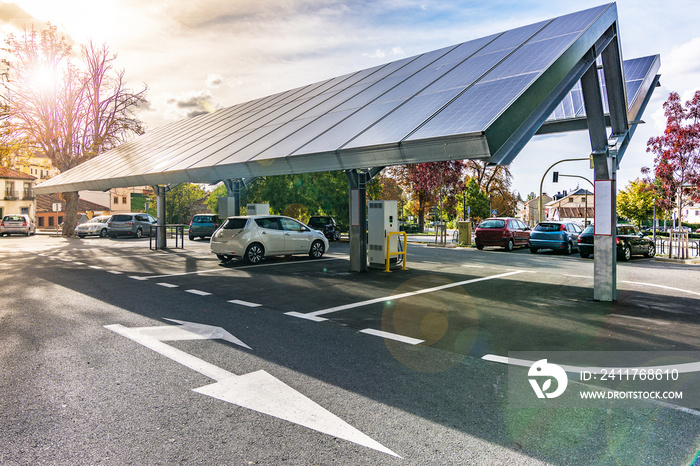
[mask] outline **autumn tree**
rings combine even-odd
[[[475,179],[470,178],[466,185],[465,189],[463,193],[464,198],[464,202],[469,209],[469,216],[475,219],[482,219],[490,216],[489,207],[489,203],[487,195],[480,189]]]
[[[655,156],[653,173],[655,179],[646,180],[652,184],[656,181],[662,195],[656,199],[657,206],[670,210],[677,209],[681,222],[683,209],[694,201],[700,201],[700,91],[697,91],[692,99],[682,104],[679,94],[672,92],[663,106],[667,120],[667,125],[663,135],[649,139],[647,146],[647,152],[652,152]],[[652,170],[646,167],[641,170],[646,174],[651,174]]]
[[[392,167],[391,172],[401,186],[409,193],[418,205],[419,229],[423,231],[425,219],[425,210],[431,203],[435,204],[442,202],[442,208],[446,209],[449,216],[456,216],[456,195],[461,192],[464,187],[462,181],[464,162],[460,160],[433,162],[401,166]]]
[[[21,140],[30,151],[47,156],[55,167],[62,172],[70,169],[102,152],[112,149],[134,135],[144,133],[143,123],[132,113],[138,104],[145,102],[146,87],[136,93],[127,88],[124,81],[124,71],[115,68],[116,55],[112,54],[106,45],[97,45],[91,42],[81,45],[77,56],[65,36],[59,35],[56,27],[48,23],[47,28],[39,32],[33,29],[18,36],[11,34],[6,38],[3,50],[8,58],[3,61],[4,68],[2,102],[7,108],[9,129],[14,140]],[[67,192],[61,194],[66,203],[63,236],[72,236],[77,222],[77,192]]]
[[[515,214],[517,201],[517,197],[511,190],[513,177],[508,165],[489,165],[487,162],[479,160],[466,160],[466,171],[470,178],[474,180],[482,191],[491,199],[492,208],[498,211],[500,215],[511,216]]]
[[[198,203],[206,197],[206,193],[199,185],[190,183],[183,183],[170,190],[166,197],[166,223],[171,223],[175,224],[188,223],[195,214],[200,213],[196,211]],[[154,207],[157,203],[156,194],[149,195],[149,203]]]

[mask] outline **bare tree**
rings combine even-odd
[[[8,58],[4,60],[3,103],[7,107],[10,129],[15,140],[21,140],[32,150],[46,155],[55,167],[62,172],[74,167],[100,153],[113,148],[134,135],[144,133],[143,125],[132,112],[139,103],[145,102],[147,87],[135,93],[125,86],[123,71],[114,69],[115,56],[106,45],[98,46],[91,42],[80,46],[80,53],[74,57],[72,48],[64,36],[59,35],[56,27],[47,22],[47,29],[26,31],[19,38],[12,34],[6,38],[3,50]],[[72,236],[77,222],[78,192],[67,192],[61,194],[66,203],[63,236]]]
[[[491,203],[491,207],[496,209],[502,215],[515,215],[517,198],[511,191],[512,175],[507,165],[495,165],[489,166],[485,161],[477,160],[466,160],[466,170],[472,180],[473,178],[480,189],[490,197]]]

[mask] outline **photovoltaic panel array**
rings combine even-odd
[[[526,135],[528,140],[579,77],[563,88],[561,83],[572,78],[572,69],[605,33],[613,29],[618,17],[615,4],[608,4],[315,83],[160,127],[53,178],[36,187],[36,193],[90,189],[103,191],[113,187],[174,184],[182,182],[217,182],[223,179],[360,168],[451,159],[482,158],[498,162],[514,156]],[[561,114],[578,116],[579,108],[573,89],[569,107],[562,106]],[[547,114],[533,118],[536,109],[551,108]]]

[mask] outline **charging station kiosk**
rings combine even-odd
[[[398,201],[369,201],[368,210],[368,255],[370,267],[385,267],[387,241],[387,237],[390,232],[399,232],[398,211]],[[390,252],[394,253],[398,252],[399,242],[399,238],[395,235],[391,235]],[[390,263],[393,266],[397,264],[397,256],[391,256]]]

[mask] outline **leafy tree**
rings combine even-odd
[[[470,178],[466,185],[464,193],[465,201],[466,205],[470,208],[470,214],[472,218],[481,219],[486,218],[490,216],[489,205],[489,201],[487,196],[484,192],[480,190],[478,184],[474,178]]]
[[[423,231],[425,219],[425,212],[430,203],[443,202],[442,207],[446,209],[449,217],[456,215],[456,196],[464,188],[461,179],[464,168],[464,162],[460,160],[433,162],[393,167],[391,172],[397,179],[399,184],[410,193],[412,198],[418,204],[419,229]]]
[[[184,183],[177,186],[166,194],[166,222],[180,224],[189,222],[196,212],[198,204],[206,195],[205,191],[197,184]],[[157,199],[155,193],[149,197],[150,211],[156,206]]]
[[[22,141],[30,151],[46,155],[55,167],[62,172],[74,167],[104,151],[112,149],[134,135],[144,133],[143,125],[133,114],[134,107],[144,102],[146,89],[134,92],[125,87],[124,72],[114,68],[115,57],[104,44],[99,46],[91,42],[80,46],[80,53],[76,57],[68,40],[58,33],[56,26],[49,24],[40,33],[33,29],[17,37],[13,33],[6,37],[4,50],[8,59],[3,60],[4,72],[2,103],[7,109],[9,130],[14,140]],[[67,205],[62,235],[72,237],[77,221],[77,192],[61,193]]]
[[[619,215],[625,218],[635,221],[640,226],[642,221],[650,219],[653,215],[655,195],[649,184],[638,179],[631,182],[626,189],[619,192],[617,196],[617,210]]]
[[[284,175],[259,178],[242,193],[241,200],[242,205],[249,203],[266,203],[270,204],[271,213],[283,214],[292,204],[300,204],[288,212],[300,214],[307,211],[309,215],[326,215],[333,216],[342,228],[347,228],[349,221],[349,197],[347,176],[343,172],[337,171],[335,172],[321,172],[305,174]],[[300,206],[304,206],[308,210],[305,210]]]
[[[667,125],[663,135],[649,139],[646,150],[655,154],[654,177],[660,184],[660,190],[662,194],[656,201],[658,206],[668,210],[677,209],[681,222],[683,208],[691,204],[692,200],[700,201],[700,91],[697,91],[692,99],[688,101],[683,105],[678,94],[673,91],[664,105],[665,115],[667,119]],[[646,167],[641,170],[646,174],[650,174],[652,170]],[[652,179],[646,181],[653,183]]]
[[[517,196],[511,191],[512,181],[512,175],[508,166],[504,165],[498,165],[490,166],[485,161],[477,160],[467,160],[466,165],[467,173],[475,180],[480,189],[490,197],[492,207],[500,213],[498,214],[511,216],[515,214],[517,203]]]

